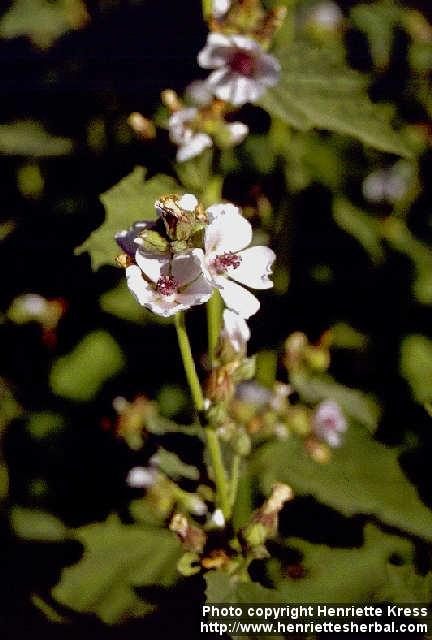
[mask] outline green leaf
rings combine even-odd
[[[297,129],[304,130],[315,128],[333,131],[351,136],[379,150],[405,156],[411,156],[410,148],[402,136],[392,128],[387,108],[372,103],[369,99],[366,91],[364,78],[344,65],[331,49],[315,49],[302,43],[297,43],[289,47],[275,52],[282,64],[282,70],[280,82],[265,93],[260,103],[271,115],[281,119]]]
[[[394,29],[400,21],[402,17],[402,8],[396,4],[393,0],[383,0],[370,4],[360,4],[354,7],[351,12],[352,23],[367,35],[373,59],[376,66],[381,69],[385,69],[388,65],[394,38]]]
[[[73,149],[73,141],[68,138],[54,136],[47,132],[42,123],[29,120],[23,120],[12,123],[0,125],[0,152],[7,155],[25,156],[29,156],[37,158],[62,156],[70,154]]]
[[[99,302],[102,310],[121,319],[143,325],[147,317],[144,309],[139,305],[137,305],[136,300],[131,293],[126,284],[126,280],[122,279],[117,287],[106,292],[100,297]]]
[[[333,217],[338,226],[351,235],[358,241],[371,258],[373,262],[378,263],[382,262],[385,256],[379,221],[372,216],[367,214],[353,205],[347,199],[340,197],[334,199],[333,208]]]
[[[157,464],[160,469],[173,480],[178,480],[182,478],[186,478],[192,480],[199,480],[199,471],[195,466],[184,463],[176,454],[161,447],[159,447],[157,453],[152,458],[153,464]]]
[[[119,252],[113,236],[119,231],[130,227],[133,223],[139,220],[154,220],[156,216],[154,205],[155,201],[163,195],[174,192],[181,192],[181,188],[171,177],[159,174],[150,179],[145,181],[146,170],[142,167],[136,167],[132,172],[113,187],[101,195],[101,200],[106,210],[106,218],[103,224],[91,234],[89,238],[76,250],[77,254],[87,251],[91,254],[92,266],[94,270],[105,264],[113,264],[115,257]]]
[[[70,30],[83,27],[89,18],[82,0],[14,0],[9,10],[5,13],[0,21],[0,37],[8,39],[26,35],[34,44],[42,49],[48,48],[61,36]]]
[[[166,588],[172,585],[178,577],[176,564],[181,554],[180,545],[174,534],[164,529],[150,528],[139,525],[124,525],[113,515],[104,522],[88,525],[75,530],[73,536],[85,546],[85,552],[79,563],[64,570],[59,583],[53,590],[53,596],[59,603],[82,613],[93,613],[109,624],[116,623],[131,617],[138,617],[144,615],[152,610],[152,605],[140,598],[135,588],[153,585]]]
[[[273,590],[252,582],[236,582],[226,574],[221,572],[210,572],[206,574],[207,588],[206,592],[208,603],[275,603],[288,602],[293,604],[306,602],[315,603],[323,602],[332,603],[372,602],[381,600],[381,594],[385,593],[390,601],[403,601],[393,576],[393,567],[390,563],[391,557],[397,555],[404,563],[411,576],[416,574],[412,563],[414,552],[412,543],[403,538],[385,533],[372,524],[365,526],[364,543],[360,548],[334,548],[323,545],[310,543],[300,539],[290,538],[287,542],[290,548],[295,547],[303,554],[302,564],[305,570],[305,577],[294,580],[281,579]],[[417,597],[422,592],[418,590]]]
[[[386,524],[432,541],[432,512],[422,502],[415,487],[410,483],[399,466],[398,457],[400,450],[388,447],[375,441],[367,431],[355,424],[350,424],[341,447],[332,451],[332,458],[328,464],[317,463],[308,455],[300,438],[294,436],[283,442],[268,443],[258,450],[251,462],[253,474],[258,478],[264,493],[269,493],[271,486],[277,481],[291,485],[296,495],[312,495],[321,502],[341,511],[345,515],[364,514],[375,517]]]
[[[11,511],[10,516],[11,526],[15,533],[19,538],[36,541],[43,541],[48,542],[62,541],[66,539],[66,527],[60,520],[50,513],[35,509],[30,509],[19,506],[15,506]]]
[[[432,340],[422,335],[417,335],[413,334],[406,337],[402,342],[400,360],[400,370],[401,374],[406,380],[410,386],[413,395],[420,404],[432,402]]]
[[[102,330],[97,330],[85,336],[79,344],[68,354],[59,358],[54,363],[50,375],[50,384],[54,394],[76,401],[90,401],[106,381],[117,374],[123,367],[125,363],[124,356],[117,343],[110,334]]]

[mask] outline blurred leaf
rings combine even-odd
[[[400,359],[400,370],[401,374],[409,384],[413,395],[417,401],[422,404],[432,401],[432,340],[422,335],[409,335],[402,340]]]
[[[387,575],[388,581],[384,586],[380,594],[380,599],[384,601],[391,599],[396,602],[403,603],[409,602],[412,603],[421,603],[430,602],[432,595],[432,574],[430,573],[424,576],[416,573],[411,564],[403,564],[402,566],[390,565],[387,568]]]
[[[204,152],[193,158],[184,162],[177,163],[175,166],[176,172],[180,182],[185,188],[185,189],[194,193],[199,197],[205,189],[211,177],[211,169],[213,154],[211,149],[206,149]]]
[[[54,394],[76,401],[89,401],[107,380],[117,374],[123,367],[125,363],[124,356],[117,343],[110,334],[102,330],[98,330],[86,335],[78,345],[68,354],[59,358],[54,363],[50,375],[50,384]]]
[[[342,197],[336,197],[333,204],[333,217],[338,226],[357,240],[375,263],[381,262],[384,258],[384,252],[379,221],[352,205],[349,201]]]
[[[192,480],[199,480],[199,471],[195,466],[184,463],[176,454],[160,447],[157,452],[152,458],[152,462],[158,466],[164,473],[174,480],[178,480],[182,478],[186,478]]]
[[[90,236],[76,251],[80,253],[87,251],[91,254],[92,266],[94,271],[104,264],[114,265],[114,258],[120,251],[115,243],[114,236],[118,231],[129,228],[133,223],[139,220],[154,220],[156,216],[154,205],[155,201],[163,195],[174,192],[182,191],[178,184],[169,176],[159,174],[149,180],[145,181],[146,170],[142,167],[136,167],[133,172],[124,178],[118,183],[100,196],[106,210],[106,217],[104,223],[96,230]]]
[[[392,574],[391,557],[396,555],[409,563],[408,570],[414,575],[414,568],[411,562],[413,555],[413,544],[406,539],[383,532],[371,523],[364,529],[364,544],[359,548],[333,548],[325,545],[313,544],[300,539],[293,538],[288,540],[289,547],[296,547],[303,555],[302,565],[305,569],[305,577],[294,580],[281,580],[274,589],[266,588],[257,583],[249,582],[236,582],[225,573],[214,571],[206,573],[207,590],[206,591],[207,601],[211,603],[279,603],[283,602],[296,603],[321,603],[324,595],[326,603],[379,602],[384,591],[389,601],[397,600],[399,595]]]
[[[56,39],[72,29],[78,29],[84,26],[88,20],[88,15],[84,3],[80,0],[14,0],[10,8],[3,16],[0,21],[0,37],[8,39],[26,35],[34,44],[42,49],[49,48]]]
[[[372,56],[375,66],[382,70],[388,66],[394,38],[394,29],[400,21],[402,17],[402,9],[397,3],[392,0],[383,0],[369,4],[360,4],[354,7],[351,11],[351,18],[354,25],[359,29],[365,33],[368,38]]]
[[[340,322],[331,327],[330,331],[331,333],[331,343],[332,347],[343,349],[363,350],[367,347],[368,341],[367,336],[346,323]]]
[[[71,153],[73,149],[73,141],[68,138],[54,136],[47,132],[43,126],[42,123],[30,120],[23,120],[12,123],[0,125],[0,153],[8,155],[39,157],[50,157],[67,155]]]
[[[410,483],[399,466],[398,457],[400,450],[388,447],[375,441],[365,429],[353,424],[349,426],[341,447],[332,451],[332,460],[326,464],[320,464],[309,457],[301,440],[294,436],[285,441],[269,443],[258,450],[251,463],[253,472],[259,480],[264,493],[269,493],[271,487],[274,482],[285,482],[292,486],[296,495],[313,495],[317,500],[340,511],[345,515],[364,514],[375,517],[388,525],[396,527],[403,531],[432,540],[432,513],[419,498],[416,488]]]
[[[365,87],[365,80],[361,75],[345,66],[337,55],[330,49],[314,49],[302,43],[296,44],[275,52],[282,64],[282,72],[280,82],[265,93],[259,104],[273,116],[280,118],[297,129],[306,130],[314,127],[349,135],[379,150],[404,156],[411,156],[411,151],[403,137],[392,128],[388,114],[388,109],[380,105],[373,104],[369,99]]]
[[[85,553],[79,563],[63,570],[60,583],[53,589],[53,596],[61,604],[83,613],[93,613],[109,624],[116,623],[131,617],[138,617],[144,615],[152,610],[152,605],[140,598],[134,588],[155,585],[162,587],[170,587],[178,577],[176,564],[181,554],[180,545],[175,536],[167,530],[147,527],[139,525],[123,525],[116,516],[112,516],[104,522],[88,525],[74,530],[74,537],[84,545]]]
[[[27,429],[34,439],[43,439],[61,431],[65,425],[65,421],[63,415],[48,411],[43,412],[36,412],[29,415],[27,422]]]
[[[188,407],[189,403],[189,399],[183,387],[175,385],[164,385],[160,390],[157,397],[157,400],[162,416],[169,418],[171,418],[177,415]]]
[[[145,310],[141,306],[137,304],[135,299],[128,288],[124,277],[115,288],[104,293],[99,300],[101,308],[105,312],[125,320],[139,324],[143,324],[146,318]]]
[[[51,542],[65,540],[67,530],[64,524],[52,514],[36,509],[30,509],[19,506],[16,506],[11,509],[10,517],[12,529],[17,537],[28,540]]]
[[[327,399],[335,400],[340,406],[346,415],[366,427],[372,434],[377,428],[381,412],[379,405],[373,398],[358,390],[347,387],[336,382],[329,376],[325,376],[309,378],[298,374],[292,377],[292,382],[294,387],[307,402],[314,404]]]

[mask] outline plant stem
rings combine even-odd
[[[191,393],[195,408],[199,411],[204,410],[204,398],[199,379],[197,374],[189,340],[187,334],[183,312],[178,312],[175,316],[175,323],[177,334],[178,342],[183,362],[185,373]]]
[[[230,516],[231,514],[236,500],[238,489],[239,479],[240,465],[241,459],[238,454],[234,454],[233,457],[232,462],[229,495],[229,500]]]
[[[218,290],[214,290],[213,294],[207,303],[208,333],[208,358],[210,367],[213,367],[214,363],[216,347],[221,328],[222,302],[220,294]]]
[[[184,313],[180,312],[175,315],[175,323],[179,346],[186,376],[190,389],[195,408],[199,411],[204,410],[204,398],[198,376],[196,370],[186,329],[184,317]],[[219,441],[215,430],[210,427],[206,427],[205,432],[210,461],[213,470],[216,488],[216,504],[222,511],[226,520],[229,516],[230,508],[228,493],[228,483],[222,457]]]

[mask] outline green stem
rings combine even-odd
[[[184,316],[184,312],[178,312],[175,316],[175,323],[177,334],[178,342],[182,358],[186,376],[190,389],[195,408],[199,411],[204,410],[204,398],[199,379],[197,374],[189,340],[187,335]]]
[[[209,455],[210,456],[211,464],[214,473],[214,477],[216,488],[216,504],[222,511],[226,520],[228,520],[231,510],[229,500],[228,482],[223,462],[221,449],[218,437],[216,431],[210,427],[205,429],[205,430]]]
[[[221,301],[222,303],[221,297],[218,290],[214,290],[213,294],[207,303],[208,333],[208,358],[210,367],[214,366],[215,353],[221,328],[222,306]]]
[[[231,515],[236,499],[238,490],[240,471],[240,465],[241,459],[238,454],[234,454],[232,461],[231,473],[229,495],[229,499],[230,515]]]
[[[186,376],[190,389],[195,408],[199,411],[204,410],[204,398],[192,354],[189,340],[187,335],[184,317],[184,313],[180,312],[175,315],[175,323],[179,346]],[[222,511],[226,520],[229,516],[230,508],[228,493],[228,483],[222,457],[219,441],[215,430],[208,426],[205,431],[210,461],[213,470],[216,488],[216,504]]]

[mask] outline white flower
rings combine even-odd
[[[153,230],[155,227],[155,221],[138,221],[131,226],[128,230],[123,230],[115,234],[115,240],[122,250],[129,256],[133,258],[137,250],[137,244],[139,244],[139,234],[145,230]]]
[[[226,337],[230,342],[234,350],[238,353],[245,353],[246,349],[246,345],[250,338],[250,330],[244,318],[243,318],[236,313],[226,308],[223,313],[224,326],[222,332],[222,337]]]
[[[175,112],[170,116],[168,124],[169,130],[169,135],[172,142],[178,145],[178,149],[176,158],[178,162],[183,162],[192,158],[202,153],[207,148],[211,147],[213,143],[209,135],[195,131],[191,125],[197,115],[198,111],[195,107],[190,107]]]
[[[192,249],[181,254],[175,255],[172,259],[167,255],[147,253],[137,249],[135,256],[135,264],[126,267],[126,275],[128,287],[141,305],[164,317],[169,317],[180,311],[205,302],[210,298],[213,288],[203,274],[203,253],[201,249]]]
[[[312,422],[314,431],[317,436],[332,447],[339,447],[342,441],[341,434],[346,431],[347,427],[346,420],[337,402],[330,400],[326,400],[319,404],[315,411]]]
[[[252,239],[252,229],[250,223],[240,214],[239,209],[231,203],[212,205],[207,211],[210,224],[206,228],[204,237],[205,253],[205,260],[207,276],[212,284],[219,289],[222,297],[227,307],[245,319],[256,313],[260,306],[259,300],[239,283],[255,289],[268,289],[274,285],[269,278],[271,274],[271,268],[276,256],[270,248],[263,246],[256,246],[247,248]]]
[[[243,35],[232,35],[228,36],[220,33],[209,33],[206,46],[199,52],[198,61],[201,67],[214,70],[207,79],[208,86],[217,97],[238,106],[248,102],[256,102],[267,88],[274,85],[278,82],[280,73],[280,65],[275,57],[265,53],[257,42]]]
[[[230,8],[231,0],[212,0],[212,14],[214,18],[218,19],[222,17],[227,13]]]
[[[324,1],[313,7],[308,18],[310,22],[316,23],[316,25],[325,29],[337,29],[343,21],[343,14],[338,5],[331,1]]]

